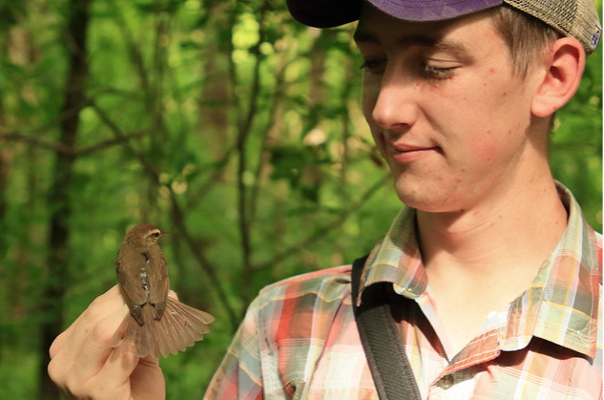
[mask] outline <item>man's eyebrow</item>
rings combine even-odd
[[[414,45],[430,48],[437,50],[449,51],[458,54],[466,53],[467,49],[463,44],[445,39],[439,35],[432,36],[424,35],[405,35],[398,39],[399,43],[409,46]],[[375,35],[357,28],[354,34],[353,38],[356,43],[379,43],[379,39]]]
[[[401,39],[400,42],[407,45],[417,45],[429,48],[436,50],[444,51],[460,55],[467,54],[467,50],[466,46],[459,42],[448,40],[440,36],[435,37],[419,36],[409,36]]]

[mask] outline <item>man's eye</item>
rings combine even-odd
[[[387,59],[367,59],[369,60],[365,60],[363,64],[361,65],[361,69],[367,70],[371,72],[375,73],[379,72],[383,70],[386,64]]]
[[[426,77],[434,79],[446,79],[451,77],[457,68],[456,66],[452,67],[437,67],[426,64],[422,65],[422,72]]]

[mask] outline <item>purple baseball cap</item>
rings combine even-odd
[[[402,20],[419,22],[445,20],[487,9],[502,4],[504,0],[365,0],[385,13]],[[325,28],[339,26],[357,20],[360,14],[362,0],[287,0],[290,12],[295,19],[304,24],[312,27]]]
[[[591,53],[596,49],[602,32],[602,28],[597,11],[592,0],[287,0],[287,5],[293,17],[300,22],[308,26],[319,28],[327,28],[334,27],[358,20],[363,2],[367,2],[383,12],[398,19],[415,22],[436,21],[449,19],[488,9],[505,3],[544,22],[565,36],[574,37],[581,42],[587,54]]]

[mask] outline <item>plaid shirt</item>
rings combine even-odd
[[[371,254],[362,277],[361,289],[377,282],[392,282],[398,298],[396,310],[402,320],[399,327],[411,365],[424,399],[528,399],[559,400],[602,399],[602,245],[601,236],[593,231],[583,219],[580,208],[568,190],[560,189],[561,197],[569,211],[568,226],[557,247],[543,264],[531,287],[503,310],[493,313],[479,335],[454,357],[447,357],[437,332],[439,324],[430,296],[415,235],[415,210],[403,209],[382,241]],[[350,287],[350,265],[301,275],[266,287],[249,307],[247,314],[207,391],[204,399],[322,399],[326,400],[379,399],[363,352],[352,310]]]

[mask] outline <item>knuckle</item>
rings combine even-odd
[[[91,399],[98,398],[98,392],[95,387],[97,379],[97,376],[85,377],[83,376],[72,368],[64,372],[59,388],[67,395],[67,398],[74,399]]]
[[[116,330],[107,324],[101,323],[97,323],[90,332],[94,341],[103,345],[108,345],[112,337]]]
[[[98,298],[95,298],[91,303],[85,312],[86,314],[86,320],[91,321],[96,321],[103,318],[105,316],[104,305],[102,301]]]
[[[59,386],[62,386],[63,381],[62,364],[56,361],[58,360],[52,358],[47,367],[47,371],[48,375],[51,380],[52,381]]]
[[[64,375],[63,384],[64,382],[64,387],[70,391],[72,393],[74,393],[74,389],[78,389],[77,388],[81,382],[79,378],[76,378],[76,374],[70,373],[65,376]]]
[[[84,383],[76,373],[70,373],[65,377],[63,387],[64,391],[71,395],[71,397],[79,399],[86,398],[87,394],[84,389]]]
[[[95,379],[87,382],[82,388],[84,393],[87,394],[94,394],[100,398],[101,397],[107,397],[107,392],[106,392],[104,383],[97,379]]]
[[[66,336],[66,332],[64,332],[55,338],[55,339],[51,344],[50,348],[49,349],[49,353],[51,360],[57,356],[60,350],[61,346],[64,341]]]

